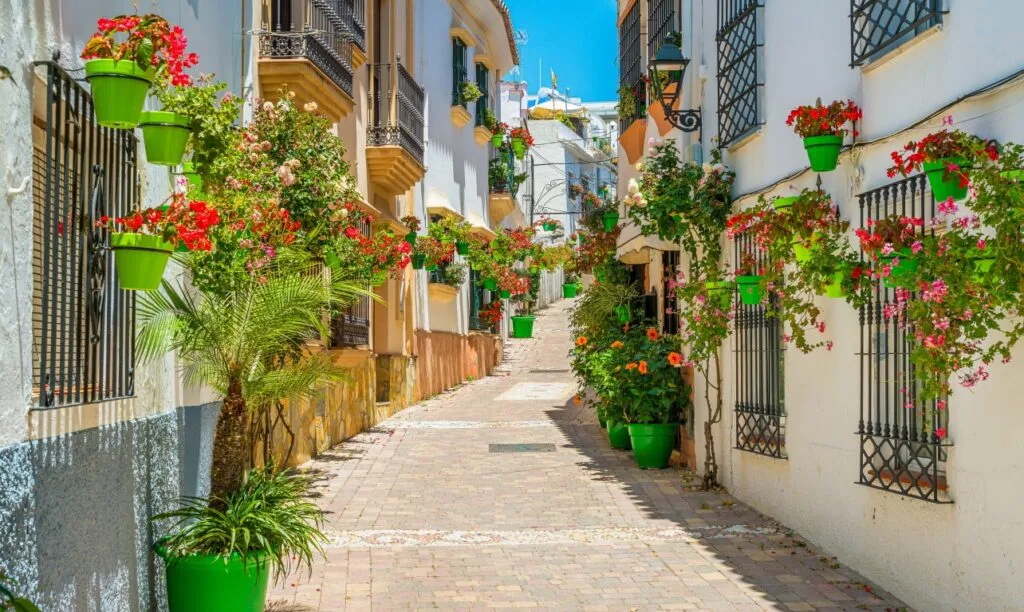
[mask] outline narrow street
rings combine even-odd
[[[571,400],[575,387],[566,357],[570,345],[567,317],[569,301],[559,302],[538,316],[534,340],[511,340],[500,372],[413,407],[380,426],[341,445],[307,466],[319,473],[317,492],[327,513],[328,556],[310,575],[291,576],[270,595],[268,611],[450,608],[473,609],[519,607],[598,610],[701,609],[748,610],[901,609],[903,604],[777,523],[723,493],[698,492],[695,477],[677,469],[644,472],[635,467],[631,453],[611,450],[592,410],[576,407]]]

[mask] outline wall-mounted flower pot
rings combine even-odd
[[[173,244],[157,236],[134,233],[111,233],[110,244],[114,254],[119,286],[125,290],[143,290],[150,291],[158,289],[169,258],[174,249]]]
[[[609,442],[613,449],[628,450],[632,449],[628,426],[626,423],[616,422],[610,420],[606,422]]]
[[[577,285],[572,283],[563,284],[563,297],[567,299],[574,299],[577,295]]]
[[[841,271],[834,274],[832,282],[824,286],[824,293],[826,297],[833,298],[843,298],[846,294],[843,288],[842,283],[846,276],[846,272]]]
[[[819,239],[816,234],[811,237],[810,241],[806,241],[801,238],[794,238],[792,241],[792,248],[796,262],[806,262],[812,257],[812,249]]]
[[[424,268],[427,271],[436,271],[439,265],[435,262],[429,261],[425,263]]]
[[[980,282],[991,270],[995,263],[995,258],[993,257],[981,256],[983,257],[973,257],[974,270],[973,279]]]
[[[552,232],[557,228],[556,224],[552,222],[544,222],[542,225],[544,231]]]
[[[795,202],[799,200],[799,196],[785,196],[783,197],[777,197],[773,202],[774,209],[778,212],[789,212]]]
[[[494,134],[491,139],[491,143],[493,147],[498,148],[503,144],[504,134]]]
[[[586,236],[585,236],[581,234],[577,236],[578,244],[583,245],[586,243]]]
[[[960,171],[952,172],[947,175],[947,169],[953,163],[962,171],[968,170],[965,159],[955,158],[947,158],[930,162],[924,162],[923,168],[927,176],[933,193],[934,199],[938,202],[947,200],[951,197],[956,201],[964,199],[968,191],[968,185],[960,185]]]
[[[631,319],[631,314],[630,309],[628,305],[620,305],[615,308],[615,312],[618,319],[620,323],[624,324],[628,324]]]
[[[417,232],[411,231],[405,235],[405,240],[408,244],[413,245],[415,244],[417,237]]]
[[[529,268],[530,274],[536,274],[540,272],[540,270],[539,266],[533,265],[529,266]]]
[[[532,336],[535,317],[531,315],[527,316],[513,316],[511,317],[513,332],[512,337],[517,338],[531,338]]]
[[[597,281],[601,283],[605,282],[606,278],[604,271],[598,270],[596,271],[595,272],[595,277]]]
[[[470,243],[465,241],[455,241],[455,247],[456,251],[459,255],[464,256],[468,255],[470,251]]]
[[[510,299],[511,295],[511,294],[510,290],[500,290],[499,293],[499,297],[504,300],[506,300]]]
[[[603,214],[602,219],[603,225],[606,232],[610,232],[614,230],[619,220],[619,213],[616,211],[607,211]]]
[[[890,288],[894,288],[904,286],[911,282],[912,278],[918,267],[918,261],[909,249],[903,248],[891,255],[879,257],[879,264],[891,266],[890,274],[882,279],[885,286]],[[898,264],[893,264],[898,258]]]
[[[197,554],[184,557],[171,557],[159,544],[156,548],[157,553],[167,561],[165,571],[169,611],[174,612],[221,612],[229,610],[240,612],[258,612],[264,609],[269,579],[268,565],[262,555],[251,555],[244,564],[238,555],[234,555],[226,562],[222,556]]]
[[[118,129],[133,129],[138,125],[145,100],[156,74],[156,69],[152,67],[143,70],[135,62],[127,60],[95,59],[85,62],[85,78],[89,82],[97,121],[101,126]]]
[[[147,160],[150,163],[159,165],[176,166],[182,162],[191,133],[191,120],[187,116],[165,111],[144,111],[140,114],[139,125],[142,131]]]
[[[196,171],[195,164],[192,162],[184,162],[182,165],[182,174],[186,179],[189,186],[197,191],[201,190],[203,186],[203,182],[201,176]]]
[[[636,424],[630,423],[628,428],[634,456],[640,469],[662,469],[668,466],[679,425],[678,423],[660,424]]]
[[[732,300],[732,293],[735,285],[729,281],[719,281],[717,282],[706,282],[705,288],[711,300],[718,299],[722,310],[728,310]]]
[[[516,159],[520,160],[524,159],[527,148],[526,142],[523,138],[515,137],[511,141],[512,149]]]
[[[426,258],[425,254],[412,254],[411,259],[412,265],[414,270],[419,270],[424,269]]]
[[[482,284],[485,289],[491,291],[497,291],[498,287],[498,281],[493,278],[485,278]]]
[[[804,138],[804,146],[807,153],[812,170],[816,172],[828,172],[833,170],[837,167],[839,155],[842,144],[842,137],[835,135],[824,135]]]
[[[755,275],[741,275],[736,277],[736,281],[741,302],[746,305],[754,305],[759,304],[762,300],[763,296],[760,284],[763,276]]]

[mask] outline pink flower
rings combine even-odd
[[[938,439],[941,440],[945,438],[947,434],[947,432],[946,428],[940,427],[939,427],[935,429],[935,434]]]
[[[943,117],[942,124],[944,126],[952,126],[954,123],[953,116],[951,115],[947,115]]]
[[[890,243],[885,243],[881,250],[881,254],[886,256],[891,255],[894,251],[894,246]]]
[[[977,247],[980,251],[985,249],[987,245],[986,241],[982,238],[979,238],[977,242]]]
[[[952,195],[951,197],[944,201],[938,203],[938,211],[941,215],[946,216],[950,216],[956,214],[958,206],[953,199]]]
[[[923,244],[919,241],[915,241],[911,246],[911,250],[913,254],[918,254],[923,248]]]

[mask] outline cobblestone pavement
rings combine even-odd
[[[697,477],[682,470],[640,471],[629,453],[611,449],[591,410],[573,405],[574,385],[566,356],[570,343],[566,311],[570,302],[562,301],[538,316],[534,340],[510,340],[504,365],[494,375],[419,404],[330,451],[307,466],[318,473],[317,494],[327,513],[327,560],[316,565],[312,574],[293,574],[271,592],[268,611],[521,608],[611,610],[699,609],[726,610],[905,609],[896,599],[780,525],[723,493],[696,491]]]

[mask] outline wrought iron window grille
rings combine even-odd
[[[663,43],[667,35],[675,29],[675,6],[676,0],[649,0],[648,9],[647,47],[649,59],[655,57],[658,49]]]
[[[644,68],[641,26],[641,0],[637,0],[624,19],[619,28],[619,93],[620,97],[619,116],[622,131],[626,129],[634,122],[646,116],[647,100],[647,85],[644,79]],[[623,98],[628,95],[632,97],[633,105],[623,105]]]
[[[370,296],[362,296],[355,302],[334,316],[331,321],[331,330],[330,345],[332,349],[366,346],[370,344],[370,315],[373,303]],[[371,237],[371,227],[369,223],[363,222],[358,226],[362,236]]]
[[[100,216],[124,216],[140,202],[137,161],[137,142],[132,132],[100,127],[96,122],[90,92],[58,65],[56,53],[53,60],[33,64],[46,67],[45,124],[34,131],[33,182],[33,386],[39,408],[63,407],[134,396],[135,352],[135,294],[119,289],[105,231],[94,227]]]
[[[860,309],[860,416],[857,428],[860,443],[858,484],[934,503],[953,503],[948,494],[945,466],[949,441],[936,435],[936,429],[948,427],[948,406],[943,410],[937,401],[923,401],[918,398],[916,378],[910,356],[913,330],[901,329],[898,322],[885,318],[886,307],[895,302],[894,291],[875,278],[873,299]],[[924,218],[924,228],[930,228],[935,212],[935,203],[924,174],[919,174],[858,195],[861,227],[866,227],[869,219],[880,219],[893,214]]]
[[[735,449],[781,459],[787,458],[785,446],[786,415],[784,396],[784,362],[785,348],[782,325],[779,317],[769,316],[764,304],[746,305],[736,300],[735,333],[736,400],[735,407]],[[751,236],[738,236],[735,242],[735,255],[737,263],[744,252],[753,255],[758,266],[768,265],[767,257],[755,246]]]
[[[489,82],[489,69],[482,64],[476,64],[476,83],[483,95],[475,102],[475,126],[485,126],[484,115],[490,104]]]
[[[425,96],[423,87],[417,83],[400,62],[395,64],[372,64],[369,112],[370,118],[367,130],[367,146],[402,146],[421,166],[425,162]],[[393,77],[397,77],[397,92],[392,92]]]
[[[882,56],[931,28],[941,24],[943,17],[949,11],[943,10],[943,0],[850,0],[851,67],[864,65]]]
[[[759,30],[761,0],[719,0],[716,36],[718,69],[718,133],[720,146],[731,145],[757,130],[762,123],[761,114],[762,63],[761,58],[762,43]]]
[[[467,46],[460,38],[452,38],[452,45],[453,52],[452,59],[453,79],[452,100],[452,106],[466,106],[462,93],[462,86],[468,79],[467,54]]]

